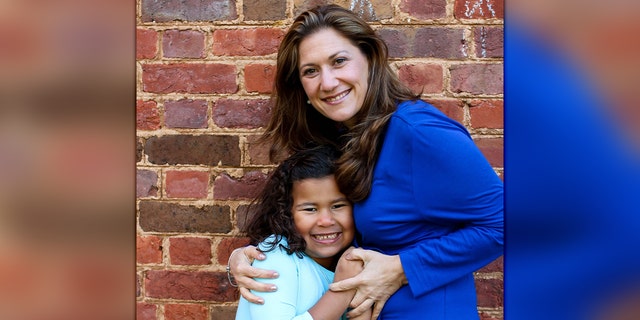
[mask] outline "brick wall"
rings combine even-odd
[[[302,10],[327,1],[275,0],[137,0],[136,58],[137,92],[136,116],[137,124],[137,319],[233,319],[238,296],[237,291],[228,284],[224,270],[230,250],[247,242],[238,232],[245,206],[260,186],[272,165],[267,160],[266,147],[254,143],[267,120],[277,46],[291,20]],[[478,145],[498,173],[503,174],[503,3],[493,0],[343,0],[333,2],[353,9],[367,19],[388,43],[394,68],[402,79],[417,91],[422,90],[424,98],[467,127]],[[478,308],[482,319],[502,319],[503,266],[501,258],[477,272]]]

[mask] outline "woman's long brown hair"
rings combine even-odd
[[[371,188],[374,168],[387,124],[398,103],[407,100],[413,100],[419,98],[408,87],[401,83],[388,63],[388,48],[384,42],[365,21],[356,16],[353,12],[336,5],[325,5],[305,12],[297,17],[283,39],[278,50],[277,67],[274,89],[272,114],[262,140],[271,141],[270,159],[275,162],[283,152],[294,152],[308,147],[309,143],[338,145],[344,153],[339,160],[336,172],[336,178],[340,188],[352,201],[360,201],[367,197]],[[356,45],[367,58],[369,66],[368,88],[362,107],[355,117],[358,124],[347,132],[345,127],[323,116],[310,105],[306,103],[307,98],[299,77],[299,44],[306,37],[325,28],[332,28]]]

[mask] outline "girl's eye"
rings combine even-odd
[[[317,211],[317,209],[313,207],[308,207],[304,208],[301,210],[309,212],[313,212]]]
[[[347,204],[341,203],[337,204],[336,204],[331,207],[334,209],[339,209],[347,206]]]

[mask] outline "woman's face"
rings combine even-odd
[[[332,28],[326,28],[310,35],[301,41],[299,48],[299,68],[301,83],[310,102],[316,110],[329,119],[343,123],[350,128],[355,125],[353,117],[359,112],[362,107],[368,87],[369,65],[366,57],[357,46],[353,45],[350,40],[340,34]]]
[[[294,182],[292,192],[293,199],[292,214],[295,227],[306,243],[305,253],[321,265],[327,268],[331,266],[334,256],[350,245],[354,237],[354,226],[352,214],[352,206],[344,194],[339,191],[335,178],[331,175],[326,177],[305,179]]]

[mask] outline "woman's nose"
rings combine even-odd
[[[321,74],[321,90],[329,92],[336,88],[339,82],[334,73],[332,70],[323,70]]]

